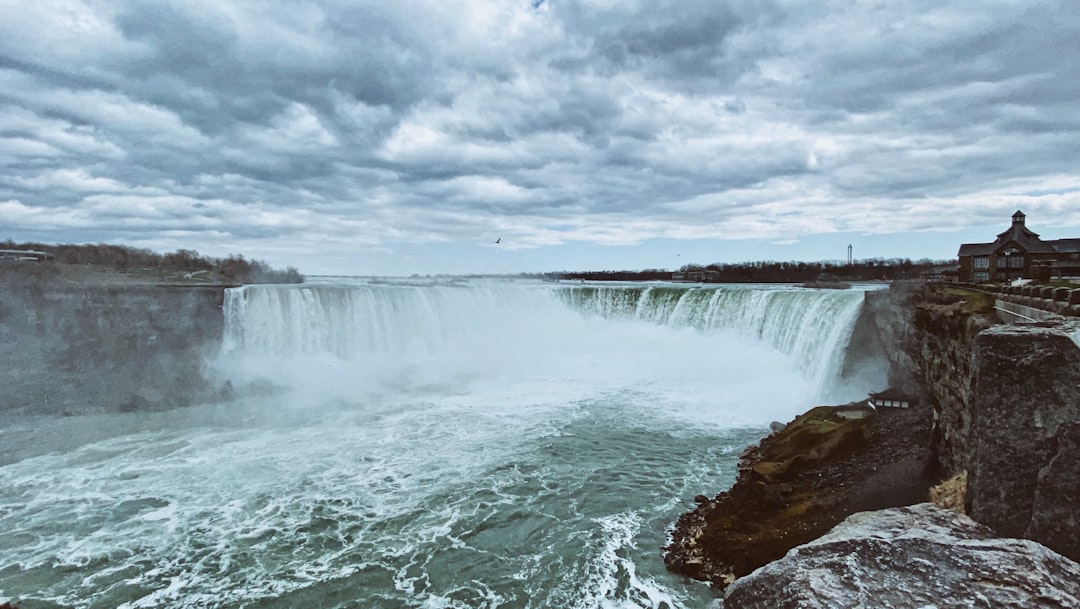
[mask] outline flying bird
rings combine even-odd
[[[497,244],[500,244],[501,240],[501,236],[500,238],[496,238],[498,239],[493,243]]]

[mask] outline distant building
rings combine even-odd
[[[881,392],[871,393],[869,396],[869,405],[875,408],[908,408],[915,404],[915,399],[908,395],[902,393],[895,389],[891,388]]]
[[[0,260],[38,261],[44,261],[53,259],[53,255],[47,252],[31,250],[0,249]]]
[[[935,266],[921,274],[920,278],[928,281],[951,282],[957,282],[959,279],[959,268],[955,265],[940,265]]]
[[[719,282],[720,276],[719,271],[702,269],[693,269],[689,270],[672,273],[672,281],[703,282]]]
[[[1048,280],[1053,277],[1064,278],[1080,278],[1080,238],[1052,240],[1045,241],[1025,226],[1026,215],[1018,210],[1012,217],[1012,224],[1009,229],[997,235],[996,241],[989,243],[961,244],[959,251],[959,281],[982,282],[1004,282],[1020,279]]]

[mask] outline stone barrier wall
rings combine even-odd
[[[1055,287],[1031,285],[1017,286],[1008,286],[992,284],[958,283],[953,285],[967,289],[976,290],[994,295],[996,299],[1004,302],[1039,310],[1047,313],[1065,316],[1080,316],[1080,288]],[[1044,319],[1047,317],[1037,315],[1027,315],[1036,319]],[[1003,318],[1004,321],[1014,321],[1013,319]]]

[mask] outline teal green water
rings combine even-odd
[[[69,419],[7,421],[0,440],[23,439],[22,453],[6,451],[0,480],[0,596],[17,598],[22,608],[47,607],[706,607],[713,595],[704,585],[672,576],[663,569],[660,550],[670,526],[696,493],[719,490],[731,482],[736,455],[764,432],[759,429],[731,429],[653,414],[646,394],[617,393],[573,403],[516,405],[516,412],[471,408],[467,398],[434,401],[420,395],[294,410],[285,403],[240,402],[167,413],[143,413],[90,417],[76,425]]]
[[[862,294],[774,288],[563,286],[508,282],[399,285],[340,280],[308,287],[243,287],[226,295],[226,345],[207,370],[231,381],[241,399],[166,412],[0,420],[0,599],[13,599],[21,607],[134,608],[705,608],[716,600],[707,586],[668,574],[660,555],[670,527],[697,494],[715,494],[732,484],[737,454],[763,436],[771,420],[788,420],[837,386],[835,378]]]

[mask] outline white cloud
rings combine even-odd
[[[239,246],[281,257],[328,247],[378,269],[400,269],[403,259],[424,262],[416,247],[490,245],[489,234],[506,237],[506,252],[551,251],[551,268],[588,267],[587,261],[562,259],[586,246],[629,247],[659,240],[715,240],[719,252],[728,241],[763,240],[794,253],[821,235],[873,235],[997,226],[1019,207],[1037,224],[1080,230],[1080,189],[1073,166],[1080,150],[1080,116],[1073,110],[1080,86],[1073,76],[1080,67],[1080,9],[1068,2],[904,3],[615,2],[505,2],[498,0],[380,2],[209,0],[163,3],[50,0],[31,4],[0,2],[0,222],[37,239],[85,238],[223,250]]]

